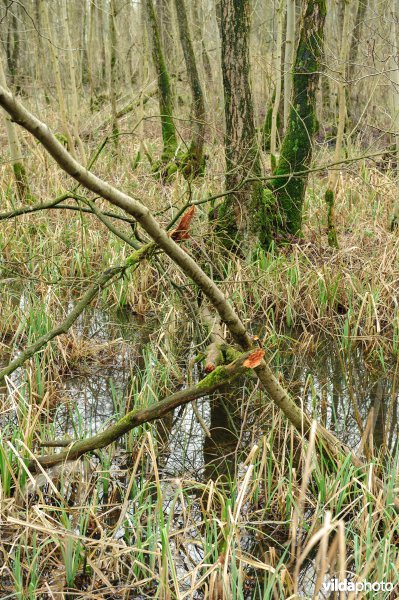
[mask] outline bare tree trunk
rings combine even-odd
[[[392,51],[391,68],[392,96],[392,118],[395,134],[396,158],[396,174],[397,194],[391,225],[391,229],[397,229],[399,224],[399,64],[398,43],[397,38],[398,34],[397,27],[397,20],[398,16],[397,9],[397,0],[391,0],[391,8],[390,12],[391,20],[391,31],[390,31]]]
[[[202,0],[193,4],[192,11],[193,11],[194,31],[193,38],[196,43],[197,48],[197,52],[201,54],[203,68],[207,81],[212,85],[213,80],[211,64],[205,42],[204,37],[204,13]]]
[[[82,92],[83,88],[88,82],[88,50],[86,41],[87,35],[87,26],[88,20],[89,6],[85,1],[79,8],[78,16],[80,20],[79,24],[80,28],[80,33],[79,40],[80,46],[78,55],[79,57],[79,61],[77,67],[78,76],[77,85],[78,92]]]
[[[339,59],[338,107],[338,116],[337,133],[334,157],[334,161],[338,162],[342,155],[345,127],[347,115],[346,98],[347,85],[346,83],[347,65],[349,49],[350,0],[343,0],[344,4],[344,10],[341,40],[341,47]],[[327,206],[327,230],[328,242],[331,247],[338,247],[338,243],[335,225],[335,219],[334,208],[336,188],[338,179],[338,170],[330,170],[325,198]]]
[[[156,0],[156,8],[158,19],[161,43],[164,53],[165,59],[168,69],[168,71],[174,73],[176,69],[176,65],[175,46],[173,42],[174,38],[173,13],[172,14],[171,0]]]
[[[110,0],[109,21],[109,37],[110,59],[110,63],[109,72],[110,70],[109,92],[111,104],[112,130],[113,140],[116,148],[118,145],[118,134],[119,132],[118,125],[116,95],[117,77],[117,43],[116,20],[117,11],[116,0]]]
[[[95,46],[96,17],[96,12],[97,12],[95,0],[90,0],[89,28],[88,37],[87,49],[88,63],[88,79],[90,91],[90,109],[93,110],[94,106],[94,99],[96,91],[95,66],[96,51]]]
[[[194,127],[193,136],[189,151],[189,155],[183,167],[186,176],[196,176],[203,173],[204,169],[204,158],[203,153],[205,130],[205,108],[204,97],[198,71],[192,43],[184,0],[175,0],[175,4],[179,27],[180,39],[182,47],[188,76],[190,84],[193,103],[193,109]]]
[[[233,247],[244,244],[252,247],[259,241],[266,245],[267,230],[265,220],[263,200],[263,187],[261,181],[256,181],[243,186],[243,181],[248,177],[261,177],[261,168],[255,130],[252,95],[250,83],[249,30],[250,0],[221,0],[221,49],[225,112],[225,144],[226,172],[225,185],[227,190],[237,190],[227,196],[219,209],[219,225],[226,244]]]
[[[7,32],[6,49],[7,64],[12,86],[16,88],[14,91],[19,92],[19,86],[16,86],[16,79],[19,55],[20,53],[20,42],[19,27],[17,15],[18,5],[16,4],[12,6],[5,0],[4,3],[7,11],[10,7],[10,19]]]
[[[362,37],[362,32],[368,4],[368,0],[358,0],[355,21],[351,39],[349,55],[348,75],[348,79],[352,80],[354,76],[359,49],[360,42]]]
[[[76,58],[75,58],[70,35],[69,22],[67,8],[67,0],[63,0],[62,5],[64,28],[66,42],[68,61],[71,105],[70,106],[71,110],[72,130],[73,128],[74,138],[79,148],[80,155],[83,161],[86,162],[86,157],[82,141],[79,134],[78,100],[78,97],[76,83]]]
[[[73,139],[68,122],[66,106],[59,62],[58,53],[58,47],[51,38],[51,30],[46,0],[40,0],[41,19],[49,42],[50,55],[57,93],[63,134],[64,134],[72,155],[76,156]]]
[[[359,47],[361,42],[364,23],[368,5],[368,0],[357,0],[355,21],[350,42],[349,59],[348,63],[347,76],[350,86],[350,87],[347,91],[348,113],[348,117],[353,123],[356,119],[358,100],[360,88],[356,84],[355,75],[356,75]]]
[[[270,149],[273,162],[275,159],[277,148],[277,122],[281,99],[282,83],[282,73],[281,75],[282,57],[283,29],[284,13],[284,0],[279,0],[276,17],[277,19],[277,35],[274,66],[275,74],[275,91],[272,112],[271,126]]]
[[[109,33],[109,27],[110,15],[109,17],[110,9],[108,0],[102,0],[101,11],[101,19],[98,24],[99,31],[98,35],[98,39],[101,43],[101,51],[102,73],[102,80],[104,83],[104,90],[109,91],[110,81],[110,64]]]
[[[41,6],[41,0],[35,0],[35,23],[37,34],[37,49],[39,60],[36,61],[36,75],[37,81],[41,83],[46,103],[50,103],[48,92],[48,74],[50,69],[48,67],[48,53],[44,51],[43,34],[42,30],[43,28],[43,24]]]

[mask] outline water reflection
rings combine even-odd
[[[127,401],[131,399],[131,392],[133,373],[140,372],[143,367],[144,357],[143,350],[149,342],[150,336],[157,323],[150,319],[146,320],[128,310],[120,310],[111,316],[104,311],[93,309],[81,316],[76,325],[79,336],[94,343],[120,340],[112,349],[112,364],[100,365],[94,364],[87,369],[82,369],[63,378],[63,392],[68,401],[57,413],[57,430],[75,437],[93,435],[102,429],[112,420],[132,408]]]
[[[319,337],[313,352],[302,352],[300,336],[293,333],[283,338],[272,360],[273,366],[281,375],[293,394],[306,410],[331,430],[345,443],[355,449],[365,444],[375,450],[382,448],[395,452],[398,441],[398,393],[396,363],[384,364],[384,368],[370,365],[359,346],[348,353],[343,353],[331,336]],[[66,403],[56,411],[56,432],[80,437],[93,434],[134,405],[133,380],[145,368],[145,356],[151,346],[151,337],[160,324],[151,316],[144,318],[126,310],[110,313],[92,308],[81,316],[73,328],[78,337],[97,344],[119,340],[113,347],[112,360],[105,363],[91,363],[63,376],[61,386]],[[242,405],[251,402],[247,393],[242,393],[242,383],[237,383],[233,389],[227,388],[209,398],[198,400],[196,413],[191,404],[179,409],[155,425],[159,446],[162,450],[160,458],[164,472],[173,477],[187,473],[214,477],[227,472],[234,473],[236,467],[235,460],[239,452],[239,443],[245,451],[247,422],[242,428]],[[255,422],[254,440],[266,430],[266,422]],[[24,371],[19,370],[12,375],[11,381],[18,386]],[[10,359],[9,353],[3,352],[0,361],[5,365]],[[15,302],[23,303],[23,295],[15,293]],[[188,354],[182,369],[191,369]],[[7,391],[3,385],[1,392],[4,396]],[[13,355],[18,352],[20,348],[14,348]]]
[[[313,352],[300,352],[300,335],[292,335],[281,342],[272,360],[275,370],[279,371],[295,397],[305,408],[344,442],[356,450],[367,440],[368,448],[396,450],[398,442],[398,404],[397,365],[393,363],[378,368],[367,361],[361,349],[357,347],[345,355],[330,336],[319,339]],[[250,441],[259,439],[262,434],[268,431],[268,424],[255,407],[256,394],[251,394],[252,383],[240,381],[209,397],[198,400],[196,411],[191,403],[178,409],[154,425],[159,451],[159,466],[164,477],[192,476],[197,479],[234,479],[242,454],[246,454],[251,447]],[[111,364],[93,363],[63,376],[61,387],[67,402],[56,411],[55,430],[61,438],[67,433],[77,438],[94,434],[134,405],[132,391],[135,374],[143,372],[148,356],[148,349],[152,347],[151,337],[159,324],[155,319],[138,317],[129,311],[110,313],[92,309],[79,319],[75,327],[77,336],[97,343],[120,340],[120,344],[115,345]],[[301,589],[311,590],[314,574],[310,565],[308,574],[305,568],[301,574]],[[194,544],[189,553],[193,561],[200,562],[201,558]],[[104,492],[103,500],[119,505],[119,497],[108,498]],[[109,523],[113,524],[119,513],[109,515]],[[185,367],[188,371],[191,357],[188,353]],[[244,423],[245,409],[249,406],[249,416]],[[0,359],[5,363],[11,358],[4,354]],[[258,555],[263,555],[265,549],[259,547]],[[165,508],[168,496],[165,482]],[[369,432],[361,442],[363,431]],[[175,491],[171,490],[168,497],[173,498]],[[269,537],[277,537],[274,530]]]
[[[361,348],[355,348],[349,353],[343,353],[332,337],[326,336],[319,339],[316,352],[310,353],[293,353],[291,348],[295,348],[295,340],[287,340],[286,345],[275,360],[276,366],[283,374],[293,393],[303,404],[308,413],[312,415],[332,431],[346,444],[354,449],[358,449],[361,442],[362,432],[369,430],[375,450],[384,446],[394,453],[398,439],[398,422],[397,418],[398,392],[396,377],[396,364],[384,364],[385,370],[380,366],[374,365],[367,361]]]
[[[236,467],[237,449],[242,423],[240,413],[240,408],[241,400],[239,392],[239,385],[235,385],[236,389],[232,391],[231,386],[222,388],[219,393],[215,394],[211,402],[209,436],[205,436],[203,445],[204,471],[207,480],[225,476],[227,480],[234,479]]]

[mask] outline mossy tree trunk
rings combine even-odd
[[[161,40],[159,27],[157,18],[152,0],[145,0],[146,11],[152,48],[152,53],[154,65],[157,73],[159,101],[161,120],[163,147],[163,153],[162,158],[163,162],[167,162],[173,158],[177,148],[177,142],[175,128],[173,120],[173,101],[171,83],[164,56]]]
[[[256,178],[261,176],[261,166],[255,131],[253,106],[250,82],[249,35],[250,0],[221,0],[220,5],[221,56],[224,93],[225,117],[225,147],[226,169],[225,185],[227,190],[238,190],[228,195],[220,207],[218,217],[220,229],[226,242],[233,247],[243,244],[250,247],[259,241],[263,244],[268,230],[263,201],[263,187],[260,180],[243,185],[244,180],[248,178]]]
[[[293,97],[287,130],[284,137],[272,187],[278,204],[281,222],[280,228],[288,235],[297,235],[301,233],[302,223],[302,210],[308,176],[304,174],[296,176],[286,177],[292,173],[306,171],[310,164],[312,156],[313,139],[317,129],[316,108],[316,95],[323,51],[324,27],[326,15],[326,0],[307,0],[302,19],[299,43],[296,53],[293,76]]]
[[[175,0],[176,11],[178,18],[180,40],[182,47],[193,100],[193,111],[194,127],[192,140],[184,167],[186,176],[195,176],[203,172],[204,166],[204,158],[203,154],[205,130],[205,108],[204,97],[195,57],[188,22],[186,8],[184,0]]]

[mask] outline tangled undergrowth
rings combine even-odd
[[[287,426],[252,382],[186,409],[157,424],[139,427],[116,444],[61,470],[30,474],[25,465],[42,444],[63,434],[84,437],[134,406],[146,406],[200,376],[196,358],[206,342],[206,334],[197,323],[197,290],[160,254],[102,290],[93,307],[102,316],[95,330],[82,319],[66,335],[56,339],[5,382],[0,391],[1,444],[0,449],[0,587],[1,598],[170,598],[239,599],[315,597],[327,574],[327,562],[336,572],[351,571],[361,580],[394,582],[394,589],[379,598],[397,598],[398,567],[398,517],[391,503],[396,490],[397,443],[374,445],[369,414],[354,410],[359,433],[355,446],[385,483],[383,493],[373,488],[369,471],[356,469],[345,457],[335,467],[319,458],[312,439],[308,443]],[[291,354],[318,355],[322,337],[332,338],[339,356],[349,359],[360,349],[367,369],[395,379],[399,347],[398,282],[398,233],[388,230],[395,189],[390,172],[383,172],[368,158],[341,172],[336,204],[339,250],[328,248],[325,232],[325,171],[311,174],[305,210],[304,237],[291,246],[247,257],[223,256],[218,250],[208,215],[215,202],[199,203],[186,247],[220,284],[272,360],[279,365],[288,340]],[[1,275],[0,366],[64,318],[97,274],[111,265],[122,265],[133,249],[87,212],[55,208],[0,221]],[[137,155],[137,138],[127,135],[118,156],[106,145],[95,167],[97,173],[133,195],[138,194],[166,226],[187,203],[201,201],[223,190],[222,146],[216,146],[204,178],[191,184],[178,175],[165,186],[152,177],[150,166],[143,160],[132,169],[131,158]],[[99,379],[109,368],[109,381],[127,373],[123,386],[107,384],[110,404],[101,422],[87,420],[66,379],[90,374]],[[26,139],[31,155],[27,162],[36,203],[49,201],[72,186],[39,148]],[[139,321],[152,324],[141,339],[126,336],[109,326],[121,310],[135,330]],[[3,192],[1,214],[16,209],[9,168],[2,168],[0,186]],[[113,219],[113,225],[132,241],[147,239],[128,223]],[[288,378],[292,391],[305,403],[305,391]],[[329,154],[320,147],[316,162],[327,165]],[[228,404],[228,420],[217,421],[223,403]],[[332,420],[329,412],[318,405],[315,416]],[[396,384],[391,387],[391,416],[395,414]],[[173,446],[173,431],[186,429],[186,434]],[[86,208],[84,201],[67,200],[62,205]],[[323,401],[323,389],[313,385],[313,396]],[[188,441],[194,430],[198,432],[198,444]],[[98,198],[96,207],[106,207]]]

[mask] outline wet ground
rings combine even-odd
[[[308,412],[314,415],[347,444],[355,449],[359,447],[363,430],[368,422],[372,436],[374,448],[378,450],[383,444],[394,453],[398,438],[398,424],[397,420],[399,393],[396,374],[396,364],[370,365],[359,348],[343,353],[337,342],[329,336],[319,337],[313,351],[300,351],[299,333],[286,333],[272,359],[275,368],[289,385],[291,391]],[[94,360],[83,361],[62,377],[59,392],[64,401],[54,410],[54,431],[60,436],[84,437],[95,433],[134,406],[135,394],[147,385],[151,386],[151,369],[156,360],[156,341],[162,329],[154,316],[141,317],[127,310],[110,313],[92,309],[76,324],[76,335],[100,349]],[[183,476],[207,480],[229,470],[232,474],[239,467],[241,451],[245,453],[268,428],[267,419],[263,420],[265,398],[261,399],[261,404],[251,405],[251,384],[237,385],[233,390],[224,390],[215,397],[198,400],[196,410],[191,403],[157,424],[158,441],[163,450],[160,455],[160,467],[165,479]],[[310,563],[309,572],[305,569],[302,574],[304,591],[311,591],[314,574]],[[182,374],[195,353],[192,348],[186,347],[180,370]],[[11,376],[14,387],[20,384],[23,373],[20,369]],[[111,340],[112,344],[111,360],[107,352],[101,357],[102,348]],[[197,367],[193,367],[196,379],[202,375]],[[3,354],[1,362],[5,363],[9,358]],[[176,389],[185,383],[175,381]],[[198,414],[203,418],[200,424]]]

